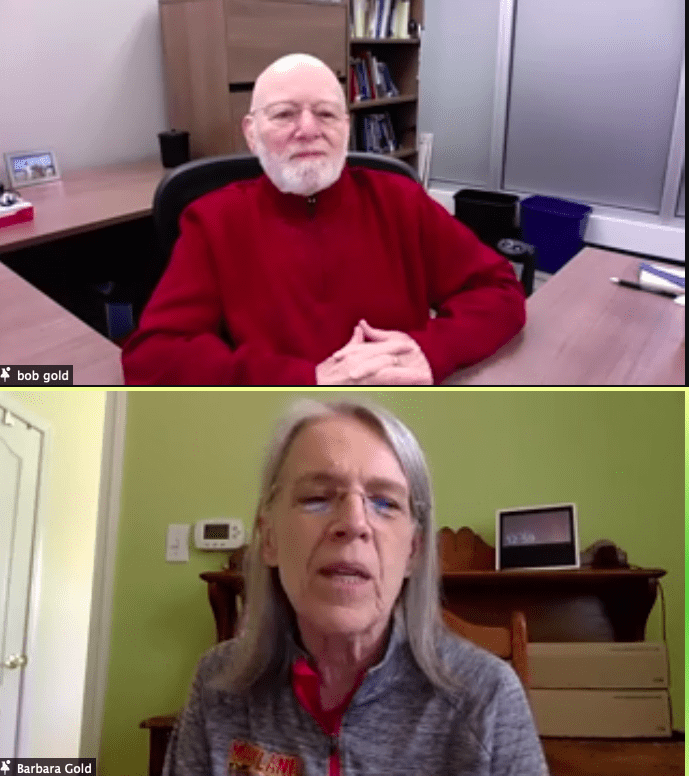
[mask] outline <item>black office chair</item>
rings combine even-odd
[[[240,154],[202,158],[180,165],[166,174],[158,186],[153,199],[153,218],[160,245],[163,260],[166,265],[179,234],[179,218],[185,207],[200,196],[234,181],[258,177],[263,172],[257,157],[249,154]],[[347,156],[348,163],[353,166],[359,166],[402,174],[418,183],[419,179],[414,169],[405,162],[393,157],[373,153],[349,152]]]
[[[160,182],[154,195],[153,206],[153,221],[160,248],[159,266],[152,275],[159,279],[167,265],[175,243],[179,235],[179,219],[185,207],[199,197],[234,181],[258,177],[263,172],[257,157],[250,154],[234,154],[199,159],[185,163],[169,171]],[[418,183],[420,180],[415,170],[405,162],[394,157],[369,152],[349,152],[346,159],[350,165],[398,173],[404,175]],[[514,240],[501,240],[498,244],[491,246],[510,261],[527,262],[521,276],[521,280],[528,294],[532,290],[534,262],[528,265],[529,256],[524,256],[518,247],[515,251]]]
[[[503,237],[495,243],[491,242],[487,243],[495,250],[511,262],[521,264],[520,280],[524,288],[525,293],[528,298],[533,292],[536,264],[536,251],[535,247],[522,241],[508,237]]]

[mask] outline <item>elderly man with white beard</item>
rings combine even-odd
[[[333,72],[319,59],[295,53],[276,60],[256,80],[249,112],[241,124],[249,149],[257,155],[264,172],[259,178],[235,182],[191,202],[181,216],[179,237],[166,270],[143,313],[138,328],[123,347],[123,366],[127,385],[429,385],[440,382],[458,369],[486,358],[517,333],[525,322],[524,292],[510,265],[429,197],[420,185],[402,175],[345,164],[351,125],[342,89]]]

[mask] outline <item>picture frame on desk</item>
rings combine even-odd
[[[10,188],[19,188],[46,182],[60,180],[61,176],[56,154],[53,150],[16,151],[3,153]]]

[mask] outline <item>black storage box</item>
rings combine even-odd
[[[454,194],[455,208],[455,217],[475,232],[483,242],[494,245],[499,239],[518,237],[517,216],[518,196],[494,192],[470,189],[463,189]]]

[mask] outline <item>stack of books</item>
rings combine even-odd
[[[531,643],[527,645],[530,673],[530,701],[540,736],[590,738],[668,737],[672,734],[668,685],[667,654],[665,644],[652,642],[601,642],[597,643]]]
[[[685,269],[671,265],[661,264],[654,264],[646,262],[641,262],[639,269],[639,281],[640,285],[653,289],[658,289],[672,292],[678,295],[675,300],[679,304],[684,305],[685,281]]]
[[[410,38],[408,30],[409,24],[410,0],[350,0],[350,26],[352,38]]]
[[[387,64],[379,60],[369,51],[365,51],[361,56],[352,58],[350,65],[351,74],[350,81],[350,102],[357,102],[363,100],[399,96],[399,91],[392,79]]]
[[[390,153],[398,149],[398,145],[389,112],[368,114],[358,117],[358,144],[359,150],[378,153]]]

